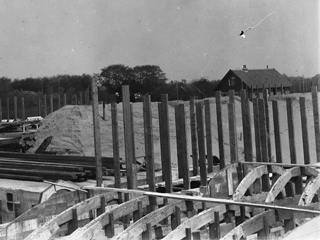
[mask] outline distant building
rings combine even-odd
[[[292,85],[290,81],[288,80],[277,71],[274,68],[270,69],[269,68],[263,69],[248,69],[245,64],[242,70],[232,70],[230,69],[218,84],[215,89],[216,91],[227,92],[231,89],[238,93],[242,89],[246,89],[249,95],[252,88],[253,98],[258,93],[261,97],[263,93],[263,89],[267,89],[270,91],[270,95],[281,94],[285,94],[290,93],[290,89]]]

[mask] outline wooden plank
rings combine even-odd
[[[53,108],[53,96],[54,95],[50,94],[50,113],[53,113],[54,109]]]
[[[319,106],[319,102],[318,98],[317,86],[312,86],[312,96],[313,112],[314,120],[315,138],[316,152],[317,162],[320,162],[320,123]]]
[[[233,163],[237,162],[238,160],[238,154],[237,137],[236,122],[235,107],[234,103],[229,103],[228,106],[228,112],[229,128],[229,132],[230,150],[230,162]]]
[[[100,129],[99,118],[98,99],[98,95],[97,80],[93,77],[91,81],[92,87],[92,94],[93,98],[92,105],[93,120],[94,136],[94,142],[95,156],[96,176],[96,185],[101,187],[102,183],[102,171],[101,150],[101,146]]]
[[[25,108],[25,104],[24,97],[22,97],[21,100],[21,116],[22,120],[25,120],[26,118]]]
[[[169,116],[168,107],[168,95],[162,93],[161,98],[161,103],[159,103],[158,107],[159,115],[159,119],[160,141],[161,153],[162,173],[163,179],[165,182],[165,186],[167,194],[168,193],[172,192],[172,178],[171,161],[170,140]]]
[[[156,189],[154,159],[154,154],[153,135],[152,116],[151,99],[150,95],[145,95],[143,101],[143,110],[144,128],[145,150],[146,165],[147,171],[147,179],[149,186],[149,191],[155,191]]]
[[[63,106],[66,106],[67,104],[67,97],[65,93],[63,95]]]
[[[179,178],[183,178],[183,183],[184,189],[190,189],[190,180],[189,167],[188,158],[187,141],[186,128],[185,115],[185,111],[184,104],[178,104],[175,108],[176,131],[176,138],[178,165],[178,174]]]
[[[261,130],[259,130],[261,145],[261,150],[262,162],[271,162],[269,161],[268,152],[267,133],[266,126],[265,110],[265,106],[264,99],[259,99],[258,104],[259,102],[259,129]]]
[[[17,121],[17,96],[14,96],[14,121]]]
[[[205,147],[204,127],[203,118],[203,102],[199,102],[197,103],[196,104],[196,110],[197,128],[198,142],[199,156],[200,174],[200,178],[201,186],[206,186],[207,184],[207,171],[206,166]]]
[[[213,171],[213,157],[212,142],[212,138],[211,121],[211,117],[210,102],[207,98],[205,101],[204,99],[205,117],[205,122],[206,140],[207,158],[207,163],[208,173],[214,172]]]
[[[112,134],[113,148],[114,168],[114,186],[119,189],[121,182],[120,163],[120,157],[119,144],[118,125],[117,109],[117,105],[116,102],[112,102],[111,105],[111,109],[112,129]]]
[[[309,140],[308,127],[307,114],[307,110],[306,106],[305,97],[301,97],[299,98],[300,104],[300,112],[301,118],[302,136],[303,144],[304,162],[306,164],[310,164],[310,155]]]
[[[198,140],[197,135],[196,116],[195,109],[195,101],[193,97],[190,100],[190,126],[191,136],[192,154],[193,172],[193,176],[199,175],[198,174],[199,170],[198,161],[198,149],[197,144]]]
[[[0,99],[0,124],[2,121],[2,115],[3,117],[2,112],[2,106],[1,97]]]
[[[246,94],[245,90],[240,90],[241,100],[242,117],[243,129],[244,149],[245,157],[245,161],[250,162],[254,161],[253,160],[252,138],[251,124],[251,120],[250,107],[249,100],[246,96]]]
[[[289,141],[290,155],[291,163],[295,164],[297,163],[296,150],[295,136],[294,123],[293,104],[292,106],[293,99],[291,98],[287,98],[286,101],[287,113],[288,129]]]
[[[270,91],[268,95],[268,91],[266,88],[263,93],[264,102],[265,106],[265,111],[266,127],[267,135],[266,133],[268,149],[268,157],[269,161],[271,161],[272,155],[271,145],[270,132],[270,126],[269,109],[269,103],[268,105],[269,99],[269,97]]]
[[[103,103],[103,114],[102,119],[105,120],[106,120],[106,113],[105,104],[106,104],[104,100]]]
[[[259,102],[258,98],[254,98],[256,99],[253,99],[253,105],[254,119],[255,137],[256,156],[256,160],[257,162],[261,162],[262,160],[261,146],[260,131],[259,111]]]
[[[137,181],[136,170],[136,165],[133,146],[133,140],[132,136],[133,131],[132,124],[131,107],[130,100],[130,94],[129,87],[128,85],[124,85],[123,87],[122,85],[122,94],[123,116],[124,131],[125,147],[126,164],[127,174],[127,184],[129,189],[133,189],[136,188]]]
[[[288,169],[286,172],[281,175],[273,185],[268,194],[265,201],[267,203],[273,202],[281,191],[285,188],[286,184],[289,182],[292,177],[295,177],[300,176],[301,172],[299,167],[295,167]]]
[[[216,98],[216,111],[217,121],[218,137],[219,151],[220,165],[220,169],[223,169],[225,166],[225,160],[224,147],[223,128],[222,112],[221,99],[221,92],[219,91],[217,91],[215,96]]]
[[[43,95],[44,101],[44,117],[48,116],[47,115],[47,98],[46,94]]]
[[[276,161],[278,163],[282,163],[282,155],[281,138],[280,121],[279,116],[279,112],[278,101],[272,101],[273,115],[274,131],[275,143]]]

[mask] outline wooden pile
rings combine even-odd
[[[94,157],[76,156],[49,155],[47,154],[28,154],[20,153],[0,152],[0,178],[5,178],[21,180],[39,181],[48,180],[56,180],[60,179],[65,180],[80,181],[84,181],[91,178],[94,179],[96,175],[95,161]],[[114,169],[114,163],[113,158],[102,157],[102,170],[104,173],[109,169]]]

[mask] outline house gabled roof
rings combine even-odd
[[[273,88],[276,84],[278,88],[282,85],[284,87],[291,87],[292,85],[290,81],[288,80],[277,71],[273,68],[274,69],[256,69],[250,70],[252,69],[240,70],[229,70],[231,71],[241,79],[246,85],[256,87],[258,84],[258,88],[262,88],[263,86],[267,88],[269,85]]]

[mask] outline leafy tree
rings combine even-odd
[[[12,89],[12,84],[11,79],[10,79],[6,77],[1,77],[0,80],[0,93],[7,93],[11,91]]]
[[[141,66],[137,66],[133,68],[134,78],[135,76],[136,87],[140,88],[140,91],[143,95],[150,94],[153,100],[156,101],[160,100],[161,93],[164,89],[165,91],[166,83],[167,79],[164,72],[163,72],[159,66],[153,65],[145,65]]]

